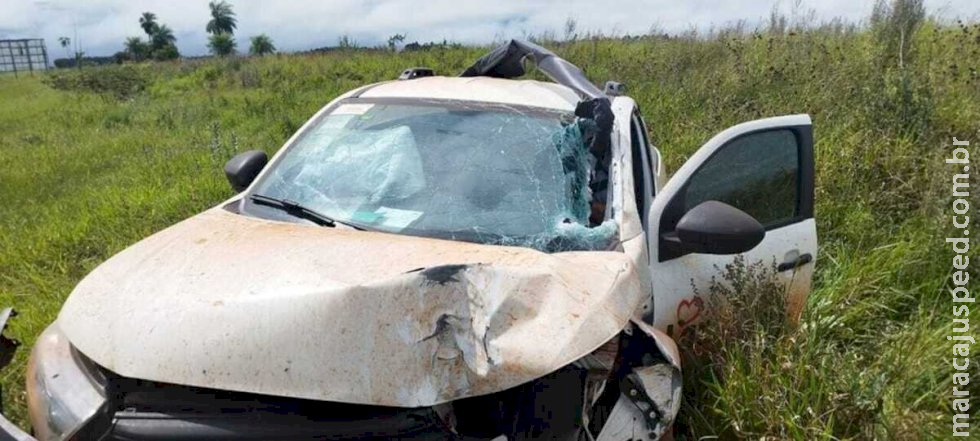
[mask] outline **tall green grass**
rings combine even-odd
[[[980,157],[980,25],[921,22],[903,35],[901,64],[887,30],[897,26],[879,18],[874,26],[775,27],[769,31],[623,39],[596,38],[548,45],[600,82],[610,79],[628,84],[670,169],[675,169],[713,134],[740,121],[806,111],[814,119],[817,163],[817,215],[820,246],[815,285],[799,326],[768,326],[764,308],[724,329],[703,328],[689,343],[685,404],[677,429],[678,438],[859,439],[935,439],[950,434],[951,348],[944,339],[951,329],[951,303],[946,293],[952,253],[943,243],[950,226],[951,172],[942,161],[954,137],[971,140],[971,157]],[[484,48],[435,48],[427,52],[389,53],[349,51],[324,54],[146,64],[0,79],[0,305],[13,305],[21,312],[7,331],[25,343],[12,365],[0,374],[6,415],[26,425],[23,382],[26,357],[36,335],[53,320],[72,287],[98,263],[141,238],[232,196],[219,168],[235,152],[256,148],[272,153],[308,117],[335,96],[362,84],[394,78],[405,67],[423,65],[452,76],[483,52]],[[974,190],[972,207],[980,207]]]

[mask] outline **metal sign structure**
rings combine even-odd
[[[7,39],[5,40],[0,40],[0,72],[14,72],[16,76],[20,72],[32,72],[38,70],[46,70],[48,65],[48,56],[44,40],[42,39]]]

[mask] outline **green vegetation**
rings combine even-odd
[[[139,19],[139,24],[141,28],[148,37],[148,41],[144,41],[137,37],[130,37],[125,40],[124,51],[118,53],[114,56],[117,61],[140,61],[152,59],[160,61],[177,59],[180,55],[176,45],[176,38],[170,28],[166,25],[158,23],[156,15],[151,12],[144,12]]]
[[[211,1],[209,4],[211,18],[206,27],[206,31],[210,34],[209,38],[208,47],[212,54],[216,56],[223,57],[232,55],[236,53],[237,44],[233,37],[234,31],[237,26],[237,21],[231,5],[224,0],[216,1]],[[266,36],[268,46],[259,46],[258,49],[264,50],[272,48],[270,52],[275,50],[271,42]],[[256,48],[254,39],[252,48]]]
[[[206,26],[206,31],[212,35],[225,34],[233,34],[237,26],[237,20],[233,11],[232,5],[223,0],[218,1],[211,1],[208,6],[212,17]]]
[[[403,43],[406,38],[405,34],[398,33],[391,36],[387,39],[387,48],[392,51],[396,51],[399,44]]]
[[[276,49],[270,37],[264,33],[250,38],[250,45],[249,54],[254,55],[261,56],[275,53]]]
[[[159,61],[174,60],[181,56],[176,46],[176,38],[169,26],[158,23],[156,14],[151,12],[143,12],[139,19],[140,26],[149,38],[146,42],[137,37],[128,37],[124,43],[124,50],[115,54],[114,58],[116,62],[155,60]],[[221,0],[208,3],[211,18],[205,27],[209,35],[208,49],[215,55],[223,57],[235,54],[237,45],[232,35],[237,26],[237,20],[231,4]],[[275,52],[275,46],[267,35],[261,34],[250,39],[252,43],[250,52],[254,55],[263,55]],[[66,49],[68,44],[67,36],[58,40]]]
[[[232,35],[227,33],[220,33],[209,36],[208,47],[212,54],[219,57],[226,57],[236,53],[237,44]]]
[[[944,338],[951,333],[952,305],[947,290],[952,253],[942,240],[950,230],[951,170],[943,161],[954,136],[971,141],[971,156],[980,159],[980,24],[941,25],[922,19],[909,26],[886,9],[867,30],[839,23],[804,29],[779,19],[765,32],[718,31],[712,35],[615,39],[576,36],[577,42],[544,43],[585,70],[598,83],[611,78],[625,83],[640,105],[654,140],[673,171],[714,133],[739,122],[768,116],[806,112],[814,118],[817,165],[817,220],[821,244],[814,288],[798,326],[783,322],[767,308],[767,284],[745,264],[727,269],[735,300],[713,320],[682,339],[687,348],[686,401],[676,430],[680,440],[715,434],[724,439],[934,439],[950,435],[951,347]],[[148,235],[232,196],[220,168],[234,153],[258,147],[272,153],[317,109],[342,92],[366,83],[392,79],[406,66],[428,66],[443,74],[457,74],[486,49],[433,46],[427,50],[397,53],[351,50],[322,54],[129,65],[54,73],[43,78],[0,76],[0,299],[0,305],[14,305],[20,312],[8,332],[26,343],[1,376],[5,410],[17,423],[25,424],[24,369],[33,338],[52,320],[74,285],[104,259]],[[970,386],[980,384],[976,368]],[[980,206],[975,190],[970,203]]]
[[[55,67],[68,67],[75,66],[80,68],[84,56],[84,52],[80,50],[76,40],[74,55],[70,48],[72,41],[69,37],[62,36],[57,38],[57,40],[60,46],[65,49],[66,53],[68,62],[66,63],[58,63],[64,60],[55,60]]]

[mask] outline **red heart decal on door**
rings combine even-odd
[[[681,330],[695,321],[700,315],[704,306],[704,302],[698,295],[689,300],[685,299],[679,303],[676,313],[678,324]]]

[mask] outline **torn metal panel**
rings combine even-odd
[[[668,433],[680,409],[681,400],[682,376],[679,354],[673,341],[663,333],[640,321],[634,320],[625,332],[621,355],[618,390],[619,394],[600,431],[594,438],[599,441],[656,440]]]
[[[530,249],[482,245],[396,235],[323,228],[243,217],[215,208],[150,237],[105,262],[77,286],[59,315],[58,324],[79,350],[99,364],[123,376],[219,389],[342,402],[409,407],[429,406],[461,398],[496,392],[539,378],[590,353],[619,333],[644,299],[631,257],[619,252],[576,252],[545,254]]]
[[[658,420],[652,423],[648,421],[648,411],[643,409],[648,407],[640,404],[624,395],[620,395],[601,432],[595,437],[596,441],[629,441],[644,440],[655,441],[660,439],[670,430],[673,419],[662,423]]]
[[[681,388],[682,384],[680,371],[670,364],[666,363],[660,363],[649,366],[635,368],[631,374],[624,379],[624,385],[630,385],[629,394],[638,408],[642,410],[646,421],[649,427],[655,428],[659,426],[665,429],[670,427],[679,409],[681,402]],[[633,393],[634,389],[637,393]]]
[[[525,75],[524,59],[530,57],[544,74],[557,83],[569,87],[585,99],[601,98],[605,97],[602,91],[589,81],[580,68],[558,56],[549,50],[533,43],[519,40],[512,40],[507,43],[503,44],[477,60],[459,76],[464,77],[485,76],[510,79]]]
[[[462,73],[461,77],[485,76],[511,79],[525,75],[524,60],[528,58],[532,59],[539,70],[554,81],[575,91],[581,98],[575,110],[575,116],[595,122],[596,130],[588,136],[589,151],[596,158],[596,162],[590,170],[592,174],[589,184],[595,200],[606,204],[607,179],[611,154],[611,137],[614,121],[610,98],[591,82],[580,68],[558,56],[549,50],[536,44],[515,39],[497,47],[479,59]]]
[[[659,353],[663,355],[669,363],[677,369],[681,369],[681,359],[679,351],[675,341],[669,336],[660,330],[641,320],[634,319],[631,324],[641,331],[653,341],[657,348]]]

